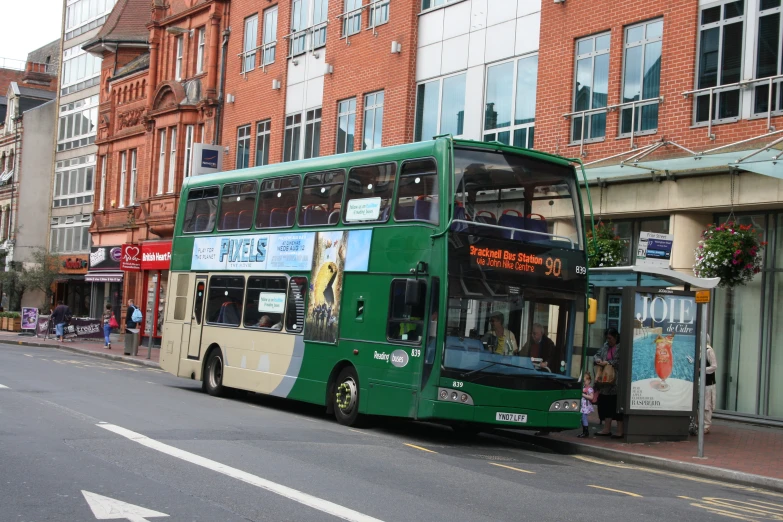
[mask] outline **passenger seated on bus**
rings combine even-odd
[[[281,317],[276,313],[278,321],[274,322],[272,318],[268,315],[262,315],[259,320],[257,325],[259,328],[263,328],[275,330],[281,330],[282,328]]]
[[[519,355],[532,358],[541,359],[539,369],[546,371],[558,371],[560,366],[559,361],[560,359],[554,342],[545,335],[545,329],[542,324],[536,323],[532,326],[530,338],[515,355]]]
[[[241,305],[234,301],[226,301],[221,306],[216,323],[235,325],[235,326],[240,324],[240,319],[239,309]]]

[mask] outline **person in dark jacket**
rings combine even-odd
[[[137,328],[137,322],[133,321],[132,316],[134,312],[137,308],[134,304],[134,300],[129,298],[126,316],[126,329],[130,328],[134,329]]]
[[[64,304],[61,299],[53,311],[51,319],[55,326],[57,340],[62,342],[64,338],[64,328],[71,316],[71,312],[68,306]]]

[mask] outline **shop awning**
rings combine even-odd
[[[124,274],[122,271],[95,271],[89,272],[85,275],[85,280],[88,282],[95,282],[99,283],[103,282],[116,283],[122,282]]]
[[[599,287],[628,287],[633,286],[668,287],[689,285],[694,288],[713,289],[720,283],[720,278],[701,278],[685,273],[665,268],[636,266],[625,266],[623,267],[601,267],[589,269],[589,284]]]

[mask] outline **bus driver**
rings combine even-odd
[[[500,312],[494,312],[489,315],[490,329],[480,338],[490,352],[502,355],[510,355],[518,350],[515,336],[509,329],[504,327],[504,315]]]

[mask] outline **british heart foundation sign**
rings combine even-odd
[[[141,271],[141,262],[142,258],[141,253],[141,249],[138,245],[132,244],[123,244],[121,252],[120,267],[122,271]]]

